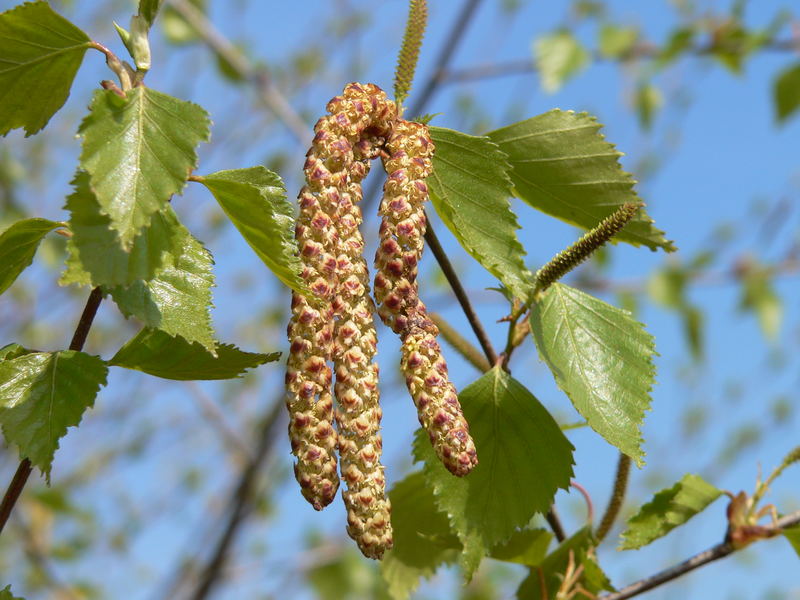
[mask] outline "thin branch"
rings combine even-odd
[[[427,226],[425,234],[425,239],[452,289],[480,344],[489,363],[493,365],[497,363],[497,355],[465,291],[455,270],[440,243],[426,215]]]
[[[624,453],[620,453],[617,466],[614,484],[608,504],[595,535],[597,539],[598,543],[604,539],[611,529],[616,519],[623,504],[629,478],[631,463],[631,458]]]
[[[2,532],[15,505],[28,480],[33,468],[29,459],[24,458],[21,462],[10,483],[0,505],[0,533]],[[93,289],[88,299],[78,323],[68,350],[80,351],[83,347],[102,298],[102,292],[99,287]]]
[[[79,600],[79,596],[73,591],[71,587],[60,579],[50,562],[47,552],[40,546],[34,533],[21,519],[15,518],[14,525],[22,532],[23,542],[23,549],[28,559],[42,574],[50,587],[54,588],[55,597],[67,600]]]
[[[433,70],[423,85],[419,94],[410,109],[410,115],[418,116],[440,85],[453,55],[460,43],[481,0],[466,0],[446,39],[434,64]]]
[[[304,147],[309,147],[313,134],[311,129],[302,119],[275,85],[265,69],[255,67],[244,54],[240,51],[219,31],[215,27],[204,13],[187,0],[169,0],[169,4],[194,28],[207,45],[243,80],[250,82],[255,88],[260,99],[284,124],[296,140]]]
[[[554,534],[557,541],[560,543],[566,540],[567,536],[559,517],[554,504],[553,504],[549,512],[544,516]]]
[[[675,565],[650,577],[645,578],[613,593],[600,596],[597,600],[626,600],[677,578],[707,564],[725,557],[739,550],[729,542],[722,542]],[[800,523],[800,511],[796,511],[778,520],[775,525],[767,529],[768,534],[777,535],[787,529]]]
[[[196,590],[188,597],[194,600],[203,600],[208,598],[224,572],[228,559],[230,550],[235,541],[241,526],[249,515],[253,506],[253,495],[258,474],[270,453],[276,433],[276,426],[283,411],[282,395],[275,402],[273,407],[265,418],[260,430],[257,447],[255,448],[253,460],[247,463],[240,473],[239,479],[228,501],[228,521],[205,567],[201,569],[201,574]]]
[[[474,346],[443,318],[437,313],[430,313],[429,316],[433,322],[437,325],[443,338],[473,366],[482,373],[489,371],[493,367],[482,354],[478,348]]]
[[[224,444],[246,462],[252,461],[252,454],[250,449],[244,441],[228,423],[226,417],[211,397],[198,385],[196,381],[187,381],[186,386],[197,401],[202,415],[210,427],[217,431]]]
[[[438,84],[449,84],[464,83],[510,76],[516,76],[534,73],[538,70],[532,59],[521,58],[490,64],[479,65],[441,72],[438,80]],[[658,46],[647,43],[642,43],[633,48],[629,53],[622,57],[623,62],[639,59],[652,59],[657,57],[660,51]],[[800,50],[800,41],[792,39],[778,40],[764,46],[765,49],[781,52]],[[706,45],[687,50],[687,54],[700,57],[707,56],[716,50],[713,46]],[[609,62],[608,57],[595,53],[591,59],[595,62]]]

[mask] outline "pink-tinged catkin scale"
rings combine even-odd
[[[384,166],[388,175],[379,212],[382,218],[379,247],[376,253],[374,292],[379,314],[385,324],[402,337],[401,369],[418,412],[419,421],[427,432],[436,454],[450,472],[458,476],[466,475],[477,463],[477,453],[453,385],[448,377],[446,364],[437,341],[438,329],[428,316],[426,309],[418,294],[417,276],[418,264],[423,249],[426,224],[424,204],[429,194],[424,179],[431,173],[434,148],[427,126],[399,119],[386,143],[388,156],[384,157]]]
[[[351,143],[341,128],[341,118],[348,120],[347,115],[331,114],[320,119],[315,126],[315,135],[304,166],[306,185],[300,192],[298,202],[300,209],[295,230],[303,266],[302,277],[314,296],[308,297],[295,293],[292,299],[292,314],[287,332],[290,344],[286,377],[286,402],[290,417],[289,432],[292,451],[297,460],[293,469],[303,495],[315,509],[321,510],[334,499],[339,483],[336,460],[337,435],[332,425],[334,418],[331,391],[332,370],[329,364],[333,356],[334,327],[336,292],[339,286],[337,255],[340,241],[336,224],[340,204],[349,187],[349,172],[355,160]]]
[[[347,530],[365,556],[379,560],[393,544],[390,516],[391,509],[385,490],[384,468],[380,461],[382,450],[380,423],[382,414],[379,402],[378,367],[374,360],[377,349],[377,340],[373,317],[374,305],[369,293],[369,272],[363,256],[364,241],[359,230],[362,220],[359,204],[362,195],[361,183],[369,171],[369,161],[377,156],[396,119],[396,107],[376,85],[349,84],[342,95],[331,100],[327,108],[347,116],[348,127],[342,129],[342,134],[351,144],[355,159],[348,171],[349,181],[338,205],[337,224],[339,236],[336,254],[339,286],[334,304],[334,370],[336,378],[334,389],[337,402],[336,417],[341,476],[346,485],[343,496],[347,512]]]

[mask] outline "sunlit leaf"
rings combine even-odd
[[[33,352],[16,343],[11,343],[0,348],[0,361],[10,360],[25,355]]]
[[[25,3],[0,14],[0,135],[5,136],[10,130],[25,127],[26,136],[34,134],[44,127],[52,116],[66,102],[73,80],[91,40],[84,32],[53,11],[46,1]]]
[[[649,503],[642,506],[637,514],[628,520],[627,527],[623,533],[620,548],[624,550],[640,548],[665,535],[675,528],[685,523],[694,516],[702,511],[722,494],[721,491],[695,474],[687,474],[672,487],[658,492]]]
[[[634,189],[635,180],[621,168],[619,161],[620,153],[598,132],[602,126],[591,115],[556,109],[524,121],[519,122],[487,134],[507,155],[512,168],[510,174],[517,196],[538,210],[585,229],[591,229],[626,203],[641,203]],[[652,219],[641,208],[639,213],[614,239],[637,245],[644,245],[653,250],[661,248],[667,251],[675,250],[672,243],[664,238],[663,232],[654,227]]]
[[[89,173],[91,186],[103,212],[111,219],[111,227],[118,233],[122,247],[129,250],[140,231],[149,226],[153,215],[165,209],[171,196],[181,191],[191,171],[197,164],[196,146],[209,138],[210,123],[207,113],[199,106],[141,86],[128,91],[124,99],[109,90],[96,91],[87,114],[78,131],[84,137],[80,161],[81,168]]]
[[[0,234],[0,294],[6,291],[22,272],[31,264],[41,241],[47,233],[60,226],[60,223],[40,218],[32,218],[18,221],[10,226]]]
[[[527,389],[496,366],[460,393],[459,398],[478,452],[479,463],[468,476],[461,478],[453,477],[437,459],[424,432],[419,431],[414,442],[414,455],[417,461],[423,461],[426,480],[433,487],[438,508],[447,514],[468,555],[476,548],[485,555],[496,545],[506,540],[518,529],[526,526],[534,514],[547,512],[558,488],[567,488],[572,474],[572,446],[550,414]]]
[[[561,88],[564,83],[584,69],[589,63],[591,57],[589,53],[575,37],[568,31],[561,31],[539,37],[534,43],[533,48],[535,63],[540,76],[542,86],[545,91],[552,93]]]
[[[421,579],[431,577],[441,565],[456,562],[461,546],[458,538],[450,529],[447,516],[436,507],[432,489],[426,482],[422,472],[418,471],[410,474],[395,484],[389,495],[392,506],[392,519],[394,546],[384,557],[381,563],[381,572],[387,584],[390,595],[396,600],[405,600],[417,587]]]
[[[215,355],[216,343],[209,313],[212,304],[211,287],[215,284],[212,269],[213,261],[209,252],[194,237],[190,236],[182,253],[161,270],[156,277],[148,281],[139,281],[127,287],[119,286],[107,289],[125,317],[137,317],[147,327],[161,330],[173,336],[180,336],[189,342],[197,342]]]
[[[0,362],[0,422],[6,442],[17,447],[21,458],[26,457],[49,478],[54,453],[59,446],[59,439],[65,435],[69,427],[78,425],[85,410],[93,405],[97,392],[106,383],[107,367],[100,358],[76,351],[64,351],[49,353],[33,353]]]
[[[227,379],[239,377],[248,369],[277,360],[280,356],[279,352],[267,354],[245,352],[229,344],[220,344],[216,346],[216,356],[211,355],[201,344],[187,342],[184,338],[171,336],[163,331],[151,329],[144,329],[123,346],[108,363],[109,365],[137,370],[162,378],[176,380],[204,380]]]
[[[286,200],[286,191],[283,183],[278,175],[261,166],[251,168],[221,171],[199,178],[200,182],[210,190],[232,222],[257,255],[285,285],[301,293],[307,293],[306,287],[300,276],[302,266],[294,236],[294,222],[292,205]]]
[[[427,180],[432,200],[436,211],[465,250],[509,288],[518,298],[526,298],[531,276],[522,261],[525,253],[515,233],[519,228],[516,216],[510,208],[511,184],[506,173],[509,169],[505,156],[492,141],[485,137],[476,137],[448,129],[430,127],[431,134],[436,149],[433,159],[433,173]]]
[[[190,243],[191,235],[179,222],[172,208],[168,205],[160,212],[153,215],[149,227],[143,230],[134,240],[131,250],[127,252],[120,246],[117,234],[111,230],[111,219],[102,213],[96,198],[89,186],[89,176],[85,171],[79,171],[73,180],[74,190],[67,198],[66,209],[70,211],[69,227],[73,235],[67,242],[68,257],[65,270],[60,281],[63,286],[73,283],[94,286],[106,286],[129,285],[140,280],[150,280],[176,256],[181,254],[185,245]]]
[[[548,365],[558,385],[569,397],[575,407],[595,431],[641,465],[644,457],[640,428],[650,404],[650,391],[656,374],[652,358],[655,353],[653,337],[628,313],[574,288],[556,282],[532,307],[530,315],[531,328],[541,359]]]

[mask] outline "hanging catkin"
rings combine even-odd
[[[376,85],[348,84],[341,95],[329,102],[328,110],[337,115],[345,115],[350,126],[342,126],[342,133],[352,145],[355,159],[349,170],[348,190],[341,196],[337,218],[339,241],[337,253],[338,290],[334,303],[335,324],[334,347],[335,394],[337,401],[336,419],[339,436],[339,452],[342,476],[347,487],[342,496],[347,510],[347,530],[365,556],[378,559],[393,545],[389,502],[385,492],[384,468],[381,463],[382,441],[379,429],[382,413],[379,404],[378,367],[374,362],[377,340],[373,317],[374,304],[369,294],[369,272],[363,256],[364,244],[359,228],[363,220],[358,204],[362,196],[361,183],[369,170],[369,160],[377,156],[396,119],[396,107]]]
[[[338,284],[336,252],[338,247],[338,234],[335,225],[340,198],[348,184],[347,173],[354,159],[349,143],[338,133],[333,115],[319,119],[315,127],[315,136],[304,167],[306,183],[299,196],[299,212],[295,232],[303,265],[302,277],[313,294],[310,298],[295,292],[292,297],[292,313],[288,329],[290,348],[287,364],[286,383],[287,395],[286,402],[290,417],[289,430],[292,452],[297,459],[294,471],[304,497],[319,511],[334,499],[339,483],[336,467],[337,437],[332,425],[333,409],[331,394],[332,371],[328,363],[332,359],[333,339],[334,298]]]
[[[466,475],[477,463],[477,454],[459,403],[456,391],[448,376],[447,366],[436,338],[438,329],[428,316],[425,306],[418,296],[417,276],[418,264],[423,249],[426,224],[424,204],[429,194],[424,179],[431,173],[434,147],[426,125],[399,119],[386,143],[385,169],[388,175],[379,212],[381,216],[380,241],[376,256],[375,298],[379,305],[379,313],[384,323],[401,336],[402,342],[401,368],[418,412],[420,422],[427,432],[437,455],[450,472],[459,476]]]

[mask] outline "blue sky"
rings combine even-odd
[[[750,60],[738,78],[707,59],[683,59],[653,81],[665,91],[666,107],[650,133],[642,133],[628,102],[638,74],[611,64],[594,64],[554,95],[545,95],[534,74],[443,86],[424,110],[441,114],[435,125],[464,128],[453,108],[469,93],[495,127],[557,107],[591,112],[604,124],[606,137],[626,153],[622,163],[642,180],[638,188],[656,222],[681,249],[674,257],[620,245],[613,249],[608,279],[640,284],[667,260],[688,260],[705,247],[722,221],[732,223],[742,235],[711,269],[715,273],[730,271],[734,259],[746,253],[767,261],[779,257],[800,231],[797,209],[777,234],[748,231],[748,225],[760,222],[754,206],[760,198],[770,204],[784,198],[796,207],[800,180],[796,151],[800,117],[779,128],[775,125],[771,101],[771,80],[792,60],[787,53],[764,53]],[[738,313],[739,288],[728,283],[700,286],[689,295],[706,313],[706,362],[694,366],[676,316],[644,301],[638,316],[657,339],[659,375],[645,429],[649,467],[632,475],[632,496],[640,502],[691,470],[707,474],[719,488],[752,490],[759,464],[768,472],[798,440],[796,419],[777,428],[731,468],[719,469],[713,464],[731,431],[751,423],[770,422],[772,400],[782,394],[797,404],[800,286],[789,276],[775,283],[785,305],[784,325],[775,347],[764,341],[753,316]],[[198,412],[184,387],[115,374],[83,427],[67,436],[55,467],[81,464],[92,435],[105,420],[120,427],[108,405],[125,392],[143,407],[139,413],[132,409],[118,436],[128,438],[137,426],[157,422],[154,447],[142,463],[127,462],[84,499],[95,506],[100,489],[102,515],[120,511],[119,490],[144,503],[155,491],[177,487],[174,460],[220,471],[206,483],[206,491],[225,490],[232,475],[203,441],[212,435],[182,429],[183,415]],[[202,104],[216,120],[212,144],[201,149],[201,173],[256,164],[278,149],[290,157],[282,174],[293,197],[305,149],[254,109],[252,95],[242,88],[222,85],[203,48],[170,49],[157,36],[149,86]],[[374,81],[389,91],[407,3],[398,0],[374,3],[370,24],[359,38],[328,49],[332,62],[306,90],[291,99],[295,108],[313,120],[349,80]],[[298,582],[290,573],[280,577],[312,528],[341,537],[345,515],[338,502],[320,515],[306,505],[293,485],[282,486],[276,498],[278,518],[247,529],[239,548],[267,544],[266,568],[248,558],[236,586],[224,598],[254,597]],[[212,2],[211,16],[219,29],[269,65],[281,63],[302,44],[315,42],[310,32],[341,4],[365,9],[367,2]],[[285,349],[280,327],[261,337],[248,320],[249,308],[282,292],[231,229],[207,241],[218,265],[215,320],[222,339],[260,350]],[[784,539],[767,542],[651,594],[648,598],[766,598],[772,586],[800,599],[795,556]],[[458,68],[529,57],[532,38],[567,23],[567,2],[527,2],[513,19],[502,16],[499,2],[484,1],[452,62]],[[149,584],[157,582],[188,544],[198,544],[194,530],[210,507],[190,497],[144,534],[130,550],[133,563],[147,565],[143,572],[120,569],[119,556],[98,557],[87,569],[107,568],[110,597],[154,598]],[[79,146],[72,133],[98,79],[108,77],[99,55],[88,55],[67,106],[51,123],[59,160],[49,166],[46,186],[27,195],[33,215],[58,219]],[[690,527],[635,553],[601,552],[601,563],[619,587],[720,541],[724,524],[724,500],[720,500]],[[409,447],[417,419],[404,389],[384,386],[385,455],[389,482],[399,480],[410,466]],[[605,505],[616,452],[586,428],[572,433],[577,463],[575,479],[590,490],[599,511]],[[498,297],[483,290],[496,282],[463,252],[440,222],[434,222],[497,346],[506,332],[492,324],[506,312]],[[522,227],[520,235],[534,268],[578,236],[577,230],[514,202]],[[608,1],[610,21],[637,24],[648,39],[661,42],[676,24],[676,12],[669,2]],[[511,364],[513,373],[561,419],[576,420],[577,416],[529,345]],[[434,2],[418,75],[425,78],[461,2]],[[109,18],[125,24],[128,14],[109,10],[102,21],[90,22],[87,15],[98,13],[98,3],[76,2],[70,17],[95,38],[118,49]],[[217,208],[197,185],[174,204],[188,224],[199,228]],[[243,406],[246,414],[258,414],[280,384],[280,367],[268,364],[262,392],[247,392]],[[799,508],[800,470],[788,471],[770,497],[787,511]],[[747,9],[746,23],[762,25],[795,3],[761,0]],[[380,357],[384,381],[397,381],[397,344],[382,330]],[[704,408],[711,423],[700,439],[685,438],[680,430],[687,411]],[[429,304],[467,332],[466,323],[445,289],[430,293]],[[576,493],[557,497],[570,530],[580,525],[583,506]],[[459,389],[474,380],[475,373],[450,352],[451,369]],[[75,310],[54,312],[54,303],[40,300],[35,314],[71,324]],[[25,276],[40,289],[51,290],[54,270],[38,266]],[[593,48],[597,31],[593,24],[581,24],[576,35]],[[22,145],[34,143],[12,134],[1,143],[23,156]],[[442,597],[441,579],[422,587],[426,597]],[[426,257],[423,279],[430,282],[436,277],[432,257]],[[289,466],[288,443],[273,467],[285,470]],[[224,402],[225,389],[216,384],[201,387]],[[108,354],[114,350],[90,339],[89,351]],[[116,323],[112,305],[100,311],[104,323]],[[241,273],[257,282],[243,294],[240,290]],[[184,434],[195,442],[193,454],[182,453]],[[724,10],[728,2],[703,2],[707,10]],[[788,364],[780,371],[769,366],[778,356]],[[642,169],[644,159],[659,163],[653,172]],[[139,577],[146,592],[128,592]]]

